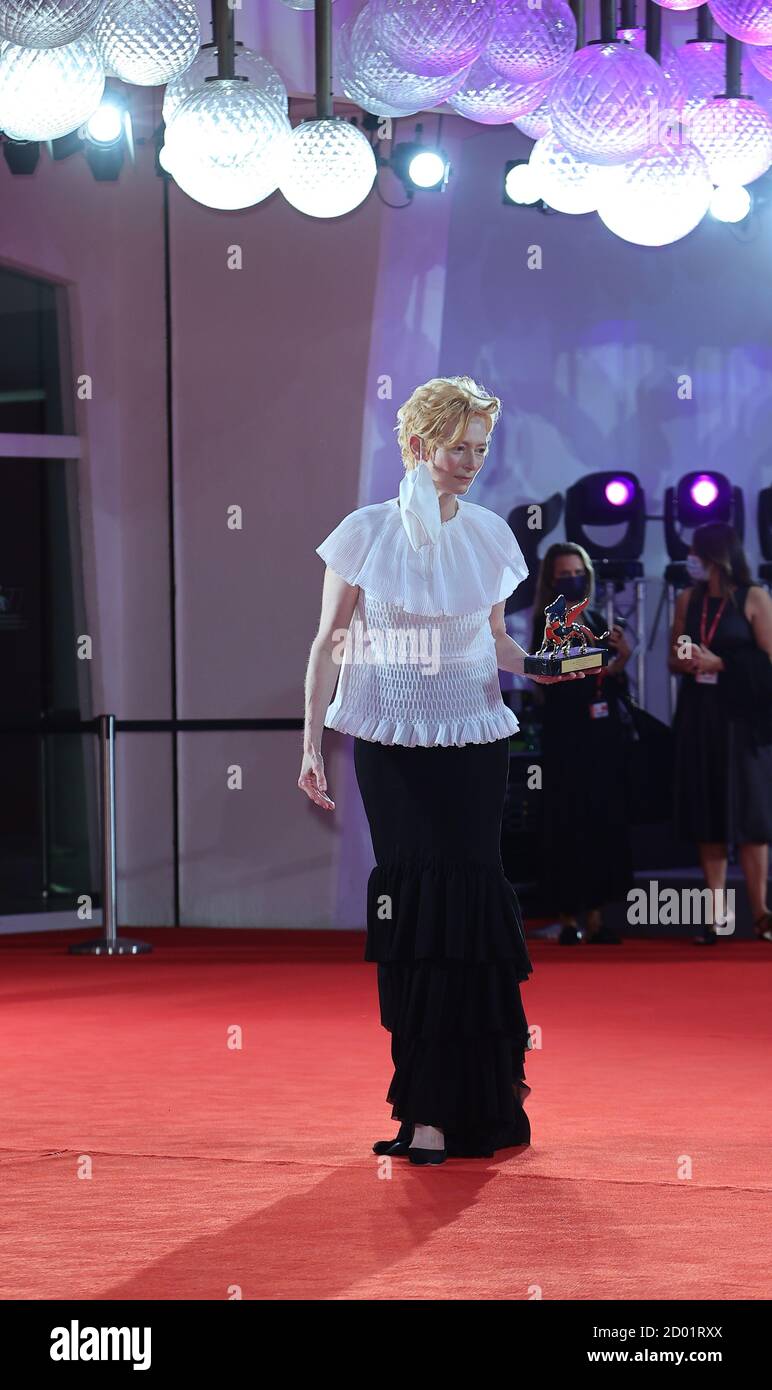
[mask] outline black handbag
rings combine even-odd
[[[619,717],[626,731],[626,754],[624,774],[626,783],[629,822],[636,825],[662,823],[671,819],[673,812],[673,797],[674,739],[671,727],[637,705],[630,695],[621,693],[617,696]]]

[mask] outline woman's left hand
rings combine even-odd
[[[721,658],[705,646],[694,642],[692,646],[691,657],[693,668],[697,673],[709,672],[719,672],[724,670],[724,664]]]
[[[527,672],[528,679],[540,684],[552,684],[577,679],[581,679],[585,678],[585,671],[576,671],[557,676],[531,675]]]

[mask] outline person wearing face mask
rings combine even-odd
[[[682,677],[675,716],[675,822],[680,837],[697,842],[706,885],[714,894],[725,889],[729,843],[736,845],[747,888],[756,936],[772,944],[772,915],[768,903],[768,848],[772,835],[772,599],[766,589],[754,584],[740,539],[731,525],[710,522],[695,529],[686,565],[693,583],[679,594],[675,608],[668,668]],[[715,924],[707,922],[696,942],[710,945],[718,939]],[[721,917],[724,898],[714,899]]]
[[[560,945],[578,944],[584,939],[593,944],[620,944],[620,937],[603,924],[602,905],[624,898],[633,885],[632,854],[625,785],[620,773],[626,749],[626,729],[615,694],[628,688],[624,668],[632,650],[619,623],[599,645],[610,648],[609,666],[574,685],[540,687],[533,695],[543,709],[542,767],[543,824],[541,881],[551,909],[560,914]],[[599,637],[607,628],[603,614],[593,606],[594,574],[591,559],[582,546],[569,542],[550,545],[542,560],[535,599],[531,651],[537,651],[543,639],[545,607],[562,593],[571,604],[591,599],[580,620]],[[579,928],[578,913],[585,913],[586,933]]]

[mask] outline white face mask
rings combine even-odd
[[[707,581],[708,577],[708,573],[701,559],[690,552],[686,559],[686,568],[691,579],[695,581]]]

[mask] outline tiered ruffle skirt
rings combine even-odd
[[[451,1156],[490,1156],[496,1149],[529,1142],[531,1129],[522,1103],[531,1090],[525,1080],[524,1060],[531,1043],[519,986],[532,973],[517,895],[503,873],[500,849],[501,822],[509,768],[509,738],[481,744],[413,748],[354,739],[355,770],[371,833],[376,863],[368,881],[366,960],[376,962],[381,1025],[390,1032],[394,1071],[387,1095],[394,1119],[436,1126],[444,1131],[447,1151]]]

